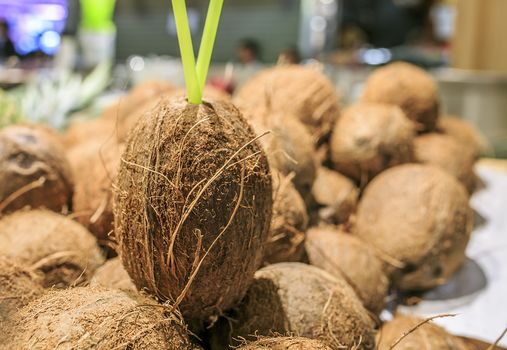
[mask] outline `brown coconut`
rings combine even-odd
[[[465,251],[473,225],[473,213],[468,203],[468,195],[465,189],[453,176],[435,166],[415,164],[408,164],[392,168],[377,176],[367,187],[359,204],[357,218],[357,234],[388,258],[397,268],[393,277],[396,286],[405,290],[423,290],[432,288],[443,283],[461,266],[465,259]]]
[[[0,194],[0,214],[14,211],[25,207],[36,208],[42,207],[59,212],[71,210],[73,190],[73,180],[69,164],[62,145],[56,133],[46,127],[38,125],[12,125],[0,130]]]
[[[476,156],[472,149],[464,145],[452,137],[444,134],[434,133],[428,133],[417,137],[414,142],[415,158],[418,162],[433,165],[446,171],[455,177],[465,186],[469,193],[472,193],[475,187],[476,179],[474,171],[474,167]]]
[[[119,241],[119,250],[125,267],[138,289],[145,289],[163,300],[172,300],[179,306],[184,316],[193,323],[198,323],[229,308],[242,298],[263,258],[263,248],[268,236],[272,207],[272,189],[268,161],[256,139],[255,135],[237,109],[231,103],[215,102],[196,105],[189,104],[182,98],[164,100],[136,126],[129,139],[120,168],[115,189],[115,233]]]
[[[231,311],[232,327],[230,334],[234,339],[243,338],[254,341],[257,335],[267,336],[275,333],[286,334],[290,333],[313,339],[318,339],[333,349],[351,348],[362,349],[374,349],[374,323],[356,295],[350,286],[341,278],[336,278],[316,267],[299,263],[280,263],[268,266],[256,272],[254,281],[244,299]]]
[[[363,185],[380,172],[392,166],[412,161],[413,157],[413,140],[415,136],[415,131],[413,123],[407,119],[401,109],[392,105],[373,103],[361,103],[350,106],[346,109],[334,127],[331,142],[331,158],[336,170],[356,180]]]
[[[356,211],[359,193],[359,189],[356,186],[350,179],[337,172],[324,167],[319,167],[316,178],[312,188],[312,194],[318,209],[318,218],[320,222],[330,224],[343,224],[347,222],[352,214]]]
[[[446,116],[438,118],[437,131],[451,137],[462,144],[465,147],[470,148],[475,157],[478,157],[485,152],[488,147],[485,138],[477,128],[467,121],[461,118],[453,116]]]
[[[286,177],[275,171],[273,174],[273,210],[268,240],[265,249],[264,264],[271,264],[281,262],[297,262],[302,260],[304,255],[304,246],[305,234],[308,224],[308,217],[305,204],[303,200],[291,181],[291,177]]]
[[[308,231],[305,245],[310,263],[328,272],[334,276],[343,277],[354,290],[361,300],[366,308],[377,315],[381,312],[385,304],[389,286],[389,281],[387,277],[384,273],[384,268],[383,263],[367,245],[355,236],[330,226],[313,228]]]
[[[300,337],[275,337],[273,338],[262,338],[256,341],[246,345],[240,347],[237,349],[244,350],[264,350],[262,349],[271,350],[332,350],[332,348],[321,342],[317,340]]]
[[[105,264],[98,268],[93,276],[90,281],[90,286],[95,287],[104,287],[110,289],[117,289],[129,291],[136,291],[135,285],[134,285],[124,267],[119,257],[117,257],[107,261]]]
[[[468,350],[469,348],[464,344],[462,340],[448,333],[442,328],[430,321],[425,323],[423,319],[410,316],[400,316],[395,317],[392,321],[385,323],[377,335],[377,342],[378,350],[390,350],[393,345],[403,336],[415,328],[414,330],[402,339],[394,348],[396,350],[410,350],[422,348],[436,350]]]
[[[311,133],[314,143],[319,144],[326,140],[339,114],[339,98],[335,88],[325,75],[316,69],[297,65],[285,65],[263,70],[247,82],[236,95],[236,101],[240,107],[250,108],[265,108],[271,112],[291,115],[298,119],[308,127]]]
[[[13,319],[6,329],[6,348],[43,350],[44,349],[80,350],[89,349],[105,350],[114,349],[164,349],[187,350],[199,348],[191,343],[184,325],[177,316],[168,312],[166,308],[141,295],[124,291],[79,287],[66,290],[46,292],[43,296],[24,307]]]
[[[378,69],[370,76],[366,83],[362,97],[363,102],[385,103],[397,105],[403,110],[407,117],[417,123],[419,131],[431,131],[435,129],[439,115],[439,105],[438,86],[432,77],[422,69],[412,64],[401,62],[396,62]]]
[[[0,329],[2,329],[4,322],[8,321],[12,314],[32,300],[42,294],[43,289],[40,283],[40,277],[25,267],[16,263],[13,261],[2,256],[0,259]]]
[[[95,237],[79,224],[69,218],[53,212],[41,210],[19,211],[3,218],[0,222],[0,255],[4,256],[24,265],[35,271],[40,272],[43,276],[42,283],[43,287],[64,287],[79,284],[89,280],[93,273],[105,261],[97,244]]]

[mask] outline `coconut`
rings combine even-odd
[[[4,257],[0,257],[0,330],[3,326],[3,323],[9,319],[12,314],[32,300],[42,294],[43,289],[41,285],[39,276],[34,273],[25,267],[18,264],[11,260]]]
[[[99,349],[168,349],[183,350],[198,349],[190,341],[185,327],[176,315],[169,313],[164,307],[141,295],[117,290],[79,287],[66,290],[48,291],[40,298],[30,303],[17,314],[7,328],[4,340],[8,343],[6,348],[35,349]]]
[[[339,115],[339,98],[335,88],[325,75],[316,69],[306,67],[298,65],[285,65],[263,70],[246,83],[237,94],[236,101],[240,107],[250,108],[265,108],[271,112],[291,115],[303,122],[309,129],[316,144],[320,144],[327,139],[335,121]]]
[[[393,278],[397,287],[407,290],[423,290],[432,288],[443,283],[461,266],[465,259],[465,250],[473,225],[473,213],[468,203],[468,195],[465,189],[455,178],[439,168],[430,165],[408,164],[392,168],[377,176],[367,187],[359,204],[357,218],[357,234],[391,260],[396,262],[397,270]]]
[[[413,141],[415,134],[413,123],[408,120],[400,108],[390,105],[374,103],[360,103],[349,107],[345,110],[335,126],[331,141],[331,156],[335,169],[344,174],[355,179],[362,184],[366,184],[369,180],[388,167],[412,161],[413,157]]]
[[[42,207],[58,212],[70,210],[72,201],[73,183],[70,167],[63,148],[55,132],[48,128],[37,125],[13,125],[0,130],[0,181],[2,185],[0,189],[0,213],[11,212],[25,207],[38,208]]]
[[[95,287],[105,287],[111,289],[117,289],[129,291],[136,291],[135,285],[132,282],[122,263],[120,258],[116,257],[107,261],[105,264],[98,268],[90,281],[90,286]]]
[[[474,165],[476,157],[474,151],[470,148],[465,146],[454,138],[445,134],[429,133],[416,137],[414,144],[415,152],[415,157],[418,162],[433,165],[446,171],[457,178],[467,189],[471,194],[475,188],[476,178],[474,171]]]
[[[445,116],[438,119],[437,131],[451,137],[460,143],[464,147],[470,148],[475,157],[476,157],[485,152],[488,147],[487,145],[487,141],[477,128],[476,128],[470,123],[458,117],[452,116]]]
[[[43,210],[34,210],[32,211],[19,211],[3,218],[0,222],[0,256],[5,256],[27,266],[32,270],[40,272],[43,276],[42,283],[44,287],[63,287],[82,283],[88,280],[96,269],[103,263],[104,259],[95,239],[84,227],[72,220],[59,214]]]
[[[311,339],[300,337],[275,337],[273,338],[262,338],[256,341],[238,348],[242,350],[260,350],[264,349],[271,350],[331,350],[333,349],[319,341]]]
[[[354,290],[368,310],[378,315],[384,307],[389,287],[389,281],[384,272],[384,268],[383,263],[368,246],[357,237],[330,226],[325,227],[316,227],[309,230],[305,245],[309,260],[311,264],[324,270],[335,276],[343,277]]]
[[[380,350],[390,350],[393,345],[403,336],[412,330],[414,330],[407,335],[396,345],[394,349],[399,350],[405,350],[420,349],[423,344],[425,349],[440,350],[468,350],[468,347],[458,338],[448,333],[442,328],[431,322],[422,323],[425,321],[416,317],[406,316],[396,316],[393,320],[384,324],[379,332],[377,336],[377,348]]]
[[[324,167],[319,167],[316,178],[312,188],[312,193],[314,200],[318,207],[318,217],[321,222],[331,224],[343,224],[347,222],[349,218],[356,210],[359,193],[358,189],[350,179],[337,172]]]
[[[292,183],[290,177],[285,177],[277,172],[273,172],[273,210],[268,241],[265,250],[264,263],[271,264],[279,262],[294,262],[301,261],[304,255],[304,246],[305,234],[308,224],[308,217],[305,204],[303,200]]]
[[[280,263],[268,266],[256,272],[254,282],[243,300],[232,310],[229,317],[236,321],[232,323],[232,329],[229,333],[236,339],[242,337],[248,340],[254,341],[257,334],[267,336],[274,333],[286,334],[291,333],[308,338],[320,340],[333,349],[349,348],[354,346],[358,349],[374,349],[374,323],[356,295],[350,286],[342,278],[336,278],[316,267],[299,263]]]
[[[163,300],[174,300],[187,320],[197,323],[206,321],[209,317],[220,313],[242,298],[263,258],[263,248],[268,236],[272,207],[272,188],[268,162],[253,132],[234,105],[223,102],[214,102],[197,105],[188,104],[184,98],[167,98],[142,120],[131,133],[120,168],[115,189],[115,229],[124,266],[138,289],[145,289]]]
[[[396,62],[376,70],[369,78],[366,82],[361,101],[368,102],[385,103],[397,105],[403,110],[406,116],[417,123],[419,131],[431,131],[435,129],[439,115],[439,101],[437,84],[431,76],[423,70],[411,64],[400,62]]]

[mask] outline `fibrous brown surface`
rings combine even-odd
[[[305,245],[310,263],[328,272],[334,276],[344,277],[359,297],[367,309],[378,315],[384,307],[388,291],[389,281],[387,277],[384,273],[383,263],[367,245],[354,235],[346,233],[336,228],[330,226],[313,228],[308,231]]]
[[[115,228],[123,263],[137,288],[145,289],[163,300],[172,300],[179,306],[186,319],[194,322],[202,322],[228,308],[242,298],[263,258],[263,248],[268,236],[272,207],[272,185],[267,159],[248,124],[233,105],[225,102],[216,102],[197,105],[188,104],[183,98],[164,99],[132,132],[122,159],[115,192]]]
[[[120,258],[116,257],[107,261],[105,264],[98,268],[93,276],[90,281],[90,286],[95,287],[103,287],[111,289],[117,289],[129,291],[136,291],[136,288],[125,269]]]
[[[334,127],[331,142],[331,158],[336,170],[356,180],[363,185],[376,175],[387,168],[396,165],[412,161],[413,157],[413,140],[415,136],[415,131],[413,123],[407,119],[401,109],[395,106],[376,103],[358,103],[346,109]]]
[[[435,129],[439,115],[439,105],[438,88],[436,83],[430,75],[420,68],[411,64],[402,62],[396,62],[378,69],[372,73],[366,83],[361,101],[367,102],[371,102],[393,104],[399,106],[404,112],[406,116],[417,123],[419,131],[431,131]]]
[[[66,290],[48,291],[41,297],[33,301],[16,314],[12,321],[6,328],[5,349],[24,349],[43,350],[47,349],[78,350],[90,349],[105,350],[115,349],[130,350],[152,350],[165,349],[184,350],[199,349],[190,340],[185,327],[176,315],[168,313],[164,307],[141,295],[117,290],[79,287]]]
[[[311,132],[315,144],[319,144],[327,138],[339,113],[339,98],[333,84],[320,72],[316,69],[295,65],[286,65],[264,70],[255,76],[243,86],[236,96],[235,100],[240,107],[253,108],[265,108],[271,112],[285,114],[293,116],[305,124]]]
[[[410,316],[404,316],[398,315],[392,321],[385,323],[377,335],[378,350],[390,350],[392,345],[394,345],[402,336],[416,327],[416,329],[401,340],[394,348],[394,350],[417,350],[422,348],[436,350],[468,350],[469,348],[458,338],[448,333],[442,328],[431,322],[420,324],[425,320]]]
[[[95,237],[79,224],[68,218],[54,212],[39,210],[19,211],[3,218],[0,222],[0,254],[28,267],[32,270],[40,272],[43,276],[42,283],[44,287],[64,287],[82,283],[89,280],[93,273],[104,261],[101,251],[97,245]]]
[[[0,191],[0,214],[17,210],[24,207],[37,208],[43,207],[58,212],[67,211],[71,209],[73,190],[73,181],[69,163],[66,157],[65,152],[57,134],[47,127],[36,125],[11,125],[0,130],[0,181],[2,185]]]
[[[357,234],[365,241],[387,256],[398,262],[394,282],[400,289],[419,290],[429,289],[445,282],[462,264],[465,258],[465,251],[473,225],[473,214],[468,202],[468,195],[465,189],[456,179],[446,172],[434,166],[415,164],[408,164],[392,168],[377,176],[367,187],[359,204],[357,218]]]
[[[332,350],[332,348],[317,340],[300,337],[275,337],[271,338],[262,338],[256,341],[246,345],[240,347],[237,349],[244,350],[260,350],[264,349],[269,350]]]
[[[479,130],[470,123],[463,119],[453,116],[445,116],[438,119],[437,131],[451,137],[457,141],[460,142],[463,147],[469,148],[476,158],[487,149],[487,142]]]

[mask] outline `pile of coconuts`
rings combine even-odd
[[[446,283],[463,264],[473,225],[473,214],[468,201],[478,182],[472,168],[486,145],[475,128],[456,117],[441,115],[437,85],[428,73],[407,63],[396,63],[374,70],[359,101],[342,109],[334,84],[318,69],[295,65],[272,67],[253,77],[234,97],[207,87],[202,105],[188,104],[184,91],[167,82],[153,81],[138,85],[96,119],[74,123],[63,132],[32,124],[9,125],[0,130],[0,292],[0,349],[246,349],[323,349],[415,349],[427,347],[438,350],[467,349],[467,345],[432,322],[396,314],[396,306],[404,302],[398,295],[414,295]],[[386,310],[395,318],[385,319]]]

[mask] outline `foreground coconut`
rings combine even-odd
[[[305,234],[308,224],[308,217],[305,204],[303,200],[293,185],[290,177],[286,177],[275,171],[273,174],[273,210],[268,241],[266,244],[264,260],[264,264],[271,264],[281,262],[296,262],[301,261],[304,255],[304,246]]]
[[[66,217],[49,211],[39,210],[19,211],[3,218],[0,222],[0,256],[4,256],[27,266],[32,270],[40,272],[43,276],[41,284],[46,287],[63,287],[80,284],[88,280],[99,266],[103,263],[104,259],[94,237],[81,225]]]
[[[262,335],[266,336],[275,333],[286,334],[290,333],[322,341],[333,349],[340,349],[344,346],[348,348],[356,346],[356,349],[374,349],[373,322],[350,286],[342,278],[336,278],[316,267],[299,263],[281,263],[268,266],[256,272],[255,280],[244,299],[231,311],[230,317],[234,320],[229,335],[236,339],[242,337],[248,340],[255,340],[254,335]]]
[[[58,212],[71,210],[73,183],[70,167],[63,148],[56,134],[50,129],[43,126],[33,125],[13,125],[3,128],[0,132],[0,213],[11,212],[24,207],[38,208],[43,207]]]
[[[130,277],[124,268],[120,258],[116,257],[107,261],[105,264],[98,268],[93,276],[90,281],[90,286],[95,287],[103,287],[111,289],[118,289],[128,291],[136,291],[135,285],[131,281]]]
[[[429,165],[409,164],[389,169],[375,178],[366,189],[358,207],[357,222],[357,233],[361,238],[392,259],[400,263],[394,277],[394,282],[400,289],[417,290],[429,289],[445,282],[462,264],[465,258],[465,250],[473,225],[473,214],[468,202],[468,195],[464,187],[453,177],[441,169]]]
[[[488,147],[487,145],[487,141],[477,128],[476,128],[470,123],[458,117],[450,116],[439,117],[437,128],[437,131],[451,137],[460,143],[464,147],[469,148],[474,155],[476,157],[485,152]]]
[[[344,174],[355,179],[361,184],[365,184],[377,174],[389,167],[411,161],[413,157],[413,141],[415,134],[413,123],[407,119],[401,109],[395,106],[375,103],[359,103],[346,109],[334,127],[331,142],[331,156],[335,169]]]
[[[273,338],[262,338],[252,343],[240,347],[237,349],[246,350],[260,350],[264,349],[269,350],[332,350],[332,348],[319,341],[311,339],[299,337],[277,337]]]
[[[468,350],[468,347],[458,338],[446,332],[445,330],[431,322],[427,322],[423,324],[424,320],[415,317],[407,316],[396,316],[393,320],[384,324],[379,332],[377,336],[377,345],[379,350],[390,350],[392,345],[397,343],[394,349],[399,350],[405,350],[420,349],[423,343],[425,348],[435,350]],[[417,328],[398,342],[398,340],[408,332],[416,327]]]
[[[384,307],[388,293],[389,281],[384,272],[383,263],[366,244],[355,236],[344,232],[331,226],[313,228],[308,231],[307,238],[305,245],[310,263],[328,272],[334,276],[346,278],[346,280],[354,290],[368,310],[378,315]]]
[[[4,326],[4,322],[9,320],[12,314],[32,300],[42,294],[43,289],[40,283],[40,277],[25,267],[18,264],[11,260],[4,257],[0,257],[0,330]]]
[[[423,70],[414,65],[402,62],[396,62],[376,70],[369,78],[366,82],[362,99],[363,102],[385,103],[399,106],[405,112],[406,116],[417,123],[419,131],[431,131],[435,129],[439,114],[439,105],[438,88],[436,83],[430,75]]]
[[[195,323],[206,321],[209,317],[229,308],[243,296],[251,282],[255,271],[261,263],[271,220],[272,200],[271,176],[266,157],[246,121],[231,103],[214,102],[197,105],[188,104],[184,98],[164,100],[138,124],[131,134],[118,175],[115,194],[115,229],[124,266],[138,289],[145,289],[163,300],[173,300],[187,319]]]
[[[318,218],[320,222],[330,224],[343,224],[347,222],[349,218],[355,211],[357,206],[359,191],[353,182],[348,178],[337,172],[324,167],[319,167],[316,178],[312,188],[312,194],[316,204],[317,204]]]
[[[169,349],[182,350],[197,349],[190,341],[184,325],[175,315],[165,311],[165,308],[151,300],[138,294],[97,288],[80,288],[46,292],[42,297],[32,302],[17,313],[6,329],[6,335],[4,339],[7,343],[7,348],[32,349],[108,349]]]
[[[476,176],[474,172],[474,167],[476,155],[472,149],[465,146],[454,138],[445,134],[433,133],[429,133],[417,137],[414,142],[415,148],[415,158],[418,162],[433,165],[446,171],[458,179],[467,189],[469,193],[473,192],[476,182]]]
[[[327,138],[339,113],[339,98],[333,85],[319,70],[297,65],[287,65],[264,70],[255,76],[243,86],[236,96],[236,100],[239,106],[249,108],[265,108],[272,112],[291,115],[303,122],[310,130],[315,143],[319,144]]]

